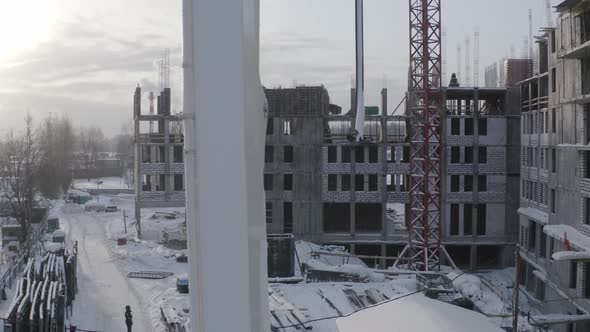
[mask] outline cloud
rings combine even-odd
[[[118,133],[120,126],[131,114],[131,103],[133,90],[139,81],[145,88],[145,92],[156,88],[156,76],[155,61],[163,54],[162,42],[168,37],[152,32],[144,32],[139,35],[147,38],[139,38],[124,32],[114,32],[99,24],[80,19],[61,23],[55,38],[22,53],[0,69],[1,113],[6,120],[0,126],[0,130],[5,130],[7,126],[16,125],[22,121],[22,114],[28,110],[39,116],[52,112],[70,114],[73,120],[83,123],[101,125],[109,135]],[[171,61],[178,62],[181,57],[181,47],[177,44],[171,51]],[[178,109],[180,105],[180,92],[173,93],[173,108]],[[181,85],[174,81],[173,86],[178,87]]]

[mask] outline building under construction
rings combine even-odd
[[[266,93],[269,107],[265,159],[266,220],[268,233],[293,233],[296,237],[318,243],[343,245],[357,255],[397,257],[408,242],[410,150],[407,126],[409,118],[404,115],[388,115],[387,90],[382,91],[381,113],[366,116],[364,143],[351,143],[348,137],[355,116],[342,115],[340,107],[331,104],[327,91],[322,87],[298,87],[290,89],[267,89]],[[443,118],[442,125],[443,161],[441,238],[455,263],[462,267],[500,267],[512,264],[514,244],[517,240],[520,142],[520,89],[451,87],[443,89]]]
[[[534,75],[521,83],[522,137],[521,195],[519,212],[520,218],[521,273],[519,282],[531,305],[549,316],[533,317],[533,322],[543,319],[544,324],[537,324],[557,332],[590,331],[590,144],[590,41],[590,11],[587,1],[579,0],[562,1],[556,8],[559,14],[558,26],[542,30],[542,34],[537,40],[539,62]]]
[[[142,91],[140,86],[135,89],[133,114],[134,122],[134,166],[135,200],[135,217],[139,236],[141,232],[141,207],[185,207],[183,150],[184,138],[181,128],[181,121],[180,117],[171,113],[171,88],[163,88],[159,95],[155,99],[153,93],[149,94],[150,109],[148,114],[142,113]],[[154,113],[154,101],[156,101],[156,113]]]

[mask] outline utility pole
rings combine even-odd
[[[520,257],[519,250],[520,252],[520,247],[517,243],[515,253],[515,282],[514,291],[513,314],[513,327],[512,332],[518,332],[518,327],[519,305],[519,294],[520,290],[519,287],[520,265]]]
[[[123,210],[123,214],[124,228],[125,234],[127,234],[126,218],[126,212],[127,211]]]

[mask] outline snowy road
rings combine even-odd
[[[83,329],[114,332],[126,331],[123,312],[126,305],[130,305],[133,311],[134,320],[133,331],[149,331],[153,329],[145,324],[149,321],[145,307],[127,279],[125,273],[121,271],[112,255],[106,242],[103,221],[92,214],[80,211],[79,207],[66,205],[62,207],[60,218],[61,227],[66,231],[68,239],[74,239],[78,241],[78,283],[79,291],[74,303],[72,323]]]

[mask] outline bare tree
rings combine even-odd
[[[90,168],[91,165],[93,165],[101,149],[104,149],[106,142],[105,137],[102,131],[99,127],[88,127],[86,128],[80,128],[78,139],[80,143],[80,147],[82,151],[86,157],[86,168]]]
[[[41,154],[40,159],[41,166],[40,169],[39,184],[41,192],[46,196],[52,198],[56,198],[61,192],[66,192],[70,185],[72,178],[70,168],[73,158],[73,154],[75,143],[75,137],[70,119],[64,116],[58,119],[48,115],[39,130],[39,145]]]
[[[4,158],[2,168],[4,172],[4,176],[1,182],[2,197],[11,215],[15,217],[22,229],[21,239],[25,244],[26,253],[29,254],[32,246],[31,236],[32,234],[31,219],[33,215],[33,209],[39,206],[40,197],[38,188],[35,179],[38,170],[39,152],[39,148],[36,140],[32,117],[28,114],[25,119],[25,127],[22,133],[16,135],[11,131],[8,135],[5,144]]]

